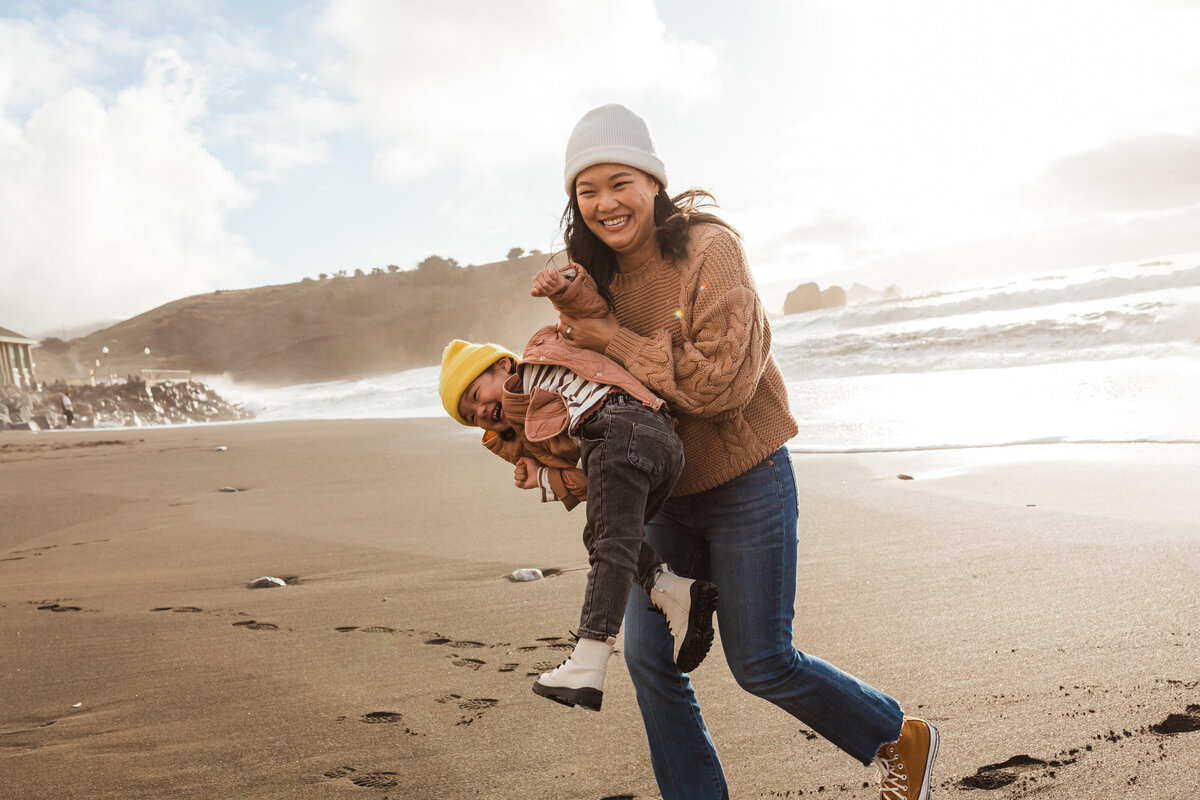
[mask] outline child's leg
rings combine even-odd
[[[642,584],[667,616],[673,633],[677,635],[676,662],[694,666],[707,652],[712,640],[711,616],[716,597],[713,585],[705,584],[713,602],[693,602],[692,584],[701,583],[675,577],[644,539],[644,523],[658,512],[676,482],[683,463],[682,446],[666,415],[651,411],[626,395],[613,395],[599,412],[581,426],[581,459],[588,481],[587,523],[584,534],[591,565],[576,647],[570,658],[552,672],[542,674],[533,686],[535,693],[564,704],[600,711],[606,662],[612,652],[633,579]],[[697,613],[707,619],[707,639],[704,626],[690,621]]]
[[[579,429],[582,446],[581,459],[588,483],[587,523],[583,532],[591,563],[578,635],[603,641],[619,632],[632,580],[653,582],[653,573],[661,560],[644,542],[644,523],[667,499],[683,464],[682,447],[666,415],[651,410],[626,395],[618,394]]]

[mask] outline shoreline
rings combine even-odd
[[[627,669],[615,660],[600,715],[564,708],[532,695],[530,674],[559,662],[575,622],[588,558],[578,536],[584,519],[512,489],[507,466],[443,419],[412,418],[75,430],[70,438],[0,432],[0,638],[10,645],[0,649],[0,771],[19,797],[529,797],[657,797]],[[934,778],[940,793],[1001,784],[990,797],[1088,798],[1108,793],[1159,798],[1191,797],[1200,760],[1200,731],[1175,730],[1200,712],[1200,503],[1193,488],[1200,445],[1068,445],[879,453],[792,453],[802,500],[795,644],[869,681],[938,726],[944,738]],[[735,797],[826,795],[873,798],[873,776],[789,716],[738,689],[716,647],[693,677]],[[516,567],[555,568],[562,573],[527,585],[506,579]],[[296,578],[287,588],[251,591],[245,585],[263,575]]]
[[[1159,438],[1111,439],[1088,438],[1074,439],[1052,437],[982,443],[945,443],[890,447],[850,447],[806,445],[798,437],[786,443],[793,454],[812,455],[840,455],[847,456],[977,450],[1063,446],[1178,445],[1200,445],[1200,439],[1180,438]],[[258,424],[355,423],[376,423],[410,421],[424,421],[435,423],[446,419],[443,412],[437,410],[426,413],[415,413],[393,416],[323,417],[273,419],[250,418],[234,420],[194,421],[184,423],[136,425],[107,425],[87,427],[52,428],[35,431],[14,431],[15,434],[49,434],[81,432],[172,430],[209,426]]]

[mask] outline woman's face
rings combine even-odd
[[[623,269],[638,266],[659,253],[654,218],[654,200],[660,186],[654,178],[635,168],[618,164],[598,164],[584,170],[576,177],[575,194],[582,218],[589,229],[606,245],[616,253],[619,267]]]

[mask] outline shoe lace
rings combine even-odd
[[[670,616],[661,608],[657,605],[652,603],[648,608],[649,611],[659,614],[666,620],[669,631],[673,637],[679,635],[675,628]]]
[[[902,759],[892,746],[886,749],[891,758],[879,754],[874,761],[878,771],[878,781],[880,789],[880,800],[907,800],[908,794],[907,777]]]
[[[568,631],[568,637],[573,644],[578,643],[580,638],[576,632],[572,631]],[[560,668],[566,664],[570,659],[570,656],[568,656],[556,667],[554,669]]]

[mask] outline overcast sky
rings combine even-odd
[[[126,318],[188,294],[296,281],[319,273],[414,264],[433,253],[475,265],[503,259],[510,247],[550,251],[558,247],[563,151],[571,127],[586,110],[605,102],[624,102],[650,120],[674,191],[697,185],[715,192],[725,217],[740,229],[768,310],[779,311],[785,291],[800,282],[895,284],[907,292],[991,282],[1031,272],[1200,251],[1200,0],[772,0],[740,3],[687,0],[551,0],[228,2],[197,0],[74,2],[0,0],[0,325],[37,337],[93,321]]]

